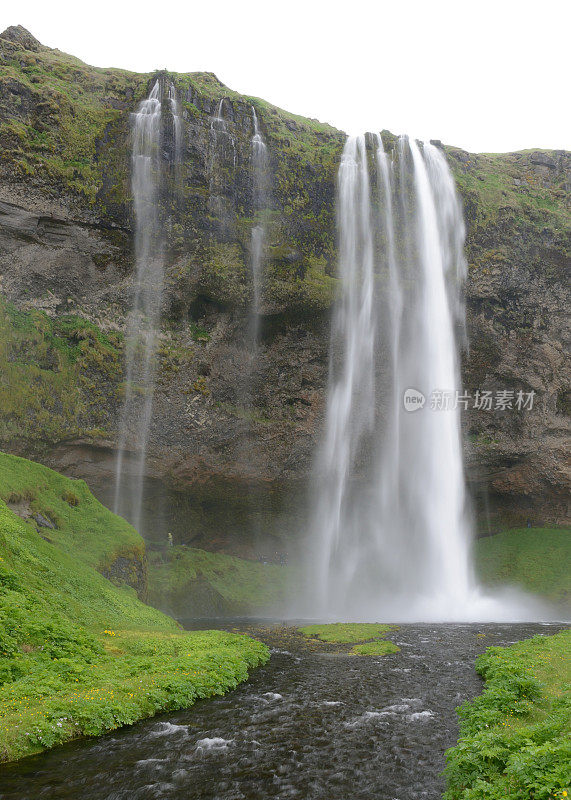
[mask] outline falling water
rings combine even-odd
[[[174,130],[174,161],[175,165],[179,165],[181,161],[182,149],[182,122],[179,103],[177,96],[176,90],[172,81],[169,85],[168,94],[168,99]]]
[[[265,245],[265,229],[263,217],[267,199],[267,175],[268,163],[267,148],[260,131],[257,115],[254,107],[252,106],[253,131],[252,141],[253,210],[256,223],[252,226],[251,239],[251,263],[253,294],[251,313],[250,337],[254,347],[257,341],[259,325],[259,318],[263,277],[263,269]]]
[[[323,441],[316,464],[317,489],[313,523],[314,560],[311,578],[316,590],[311,613],[337,618],[448,619],[501,618],[499,603],[481,594],[469,570],[470,524],[467,508],[457,393],[461,395],[457,340],[463,335],[464,223],[453,180],[443,154],[432,145],[401,139],[398,148],[398,166],[390,162],[379,135],[375,140],[375,169],[370,173],[366,137],[350,137],[345,144],[338,175],[338,208],[340,297],[332,325],[330,377]],[[424,407],[412,412],[404,408],[403,394],[412,388],[427,398]],[[433,408],[431,399],[440,397],[449,408]]]
[[[126,367],[125,398],[121,416],[118,454],[116,467],[115,512],[127,517],[135,527],[140,527],[144,472],[155,385],[157,332],[159,324],[164,272],[164,258],[158,208],[158,196],[160,172],[161,108],[159,83],[157,79],[147,100],[142,101],[133,117],[132,176],[131,183],[135,215],[135,245],[136,281],[134,301],[128,324],[126,339]],[[126,470],[125,457],[127,449],[137,451],[133,468]]]
[[[213,164],[216,157],[220,139],[224,140],[226,138],[230,143],[233,155],[233,166],[236,167],[236,146],[234,138],[231,133],[228,132],[227,125],[223,112],[224,110],[224,97],[219,102],[217,109],[216,114],[212,119],[210,127],[212,143],[212,154]]]
[[[343,152],[338,178],[339,271],[342,284],[342,293],[333,324],[330,378],[324,442],[319,458],[318,469],[320,479],[315,526],[319,556],[317,582],[321,595],[318,599],[320,612],[329,611],[334,596],[348,590],[351,577],[345,570],[354,548],[347,527],[355,497],[352,484],[366,443],[373,430],[374,391],[373,372],[375,325],[373,302],[374,261],[372,214],[365,137],[348,138]]]

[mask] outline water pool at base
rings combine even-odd
[[[455,707],[479,693],[483,684],[473,669],[475,656],[491,645],[506,645],[539,633],[549,634],[561,629],[563,625],[530,624],[405,624],[388,636],[401,647],[400,653],[382,657],[358,657],[336,652],[320,653],[283,645],[285,628],[259,628],[259,635],[273,648],[270,663],[254,672],[249,681],[224,697],[199,702],[189,710],[161,716],[97,739],[85,739],[0,769],[0,800],[271,800],[286,798],[337,800],[437,800],[443,791],[444,750],[455,743],[459,731]],[[253,629],[244,623],[217,627]]]

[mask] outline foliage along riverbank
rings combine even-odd
[[[136,595],[144,593],[144,543],[132,527],[98,503],[82,481],[72,481],[40,465],[0,453],[0,761],[14,760],[83,735],[96,735],[164,711],[186,708],[198,699],[224,693],[246,679],[250,669],[269,660],[268,647],[245,636],[218,631],[182,632],[174,620],[145,604]],[[117,585],[104,577],[101,572],[107,570]]]
[[[484,692],[472,702],[465,703],[458,711],[461,721],[461,734],[456,746],[447,751],[447,766],[445,772],[448,788],[444,795],[445,800],[554,800],[571,796],[571,698],[569,694],[571,679],[571,629],[552,636],[537,636],[507,648],[493,647],[477,658],[476,669],[486,681]]]

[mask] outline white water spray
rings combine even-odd
[[[378,135],[375,144],[377,193],[371,191],[366,137],[350,137],[345,144],[338,176],[338,208],[340,296],[332,327],[330,377],[324,435],[316,466],[316,497],[313,520],[314,561],[310,581],[316,587],[310,614],[333,618],[412,620],[514,619],[535,616],[528,603],[515,610],[513,602],[484,596],[475,584],[469,561],[471,526],[467,508],[457,393],[461,394],[457,340],[463,335],[464,227],[459,203],[445,158],[435,146],[402,139],[398,148],[399,169],[392,167]],[[403,395],[408,388],[424,394],[426,405],[412,413],[404,408]],[[430,396],[441,391],[453,400],[450,408],[431,408]]]

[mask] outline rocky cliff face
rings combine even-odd
[[[84,479],[105,499],[113,471],[117,419],[123,396],[123,332],[133,293],[132,212],[129,188],[129,115],[157,78],[164,94],[172,81],[182,109],[183,141],[181,164],[175,164],[172,120],[165,114],[161,156],[165,166],[161,208],[166,234],[167,276],[160,347],[160,366],[148,467],[148,539],[161,539],[170,529],[180,541],[246,554],[291,538],[302,529],[313,455],[320,433],[327,379],[330,308],[335,296],[335,178],[344,135],[328,126],[290,115],[260,100],[236,95],[209,73],[144,75],[88,67],[74,58],[42,46],[22,28],[11,28],[0,36],[0,320],[1,327],[0,446],[30,456]],[[569,369],[564,352],[568,302],[570,153],[537,151],[502,155],[475,155],[445,147],[464,202],[467,226],[469,351],[463,368],[466,391],[508,389],[537,392],[533,411],[468,411],[465,419],[469,477],[484,526],[531,518],[536,522],[564,522],[569,489],[564,454],[569,428]],[[253,360],[248,342],[248,317],[253,290],[249,267],[251,228],[257,222],[251,169],[252,105],[270,154],[270,192],[259,354]],[[384,131],[387,149],[395,138]]]

